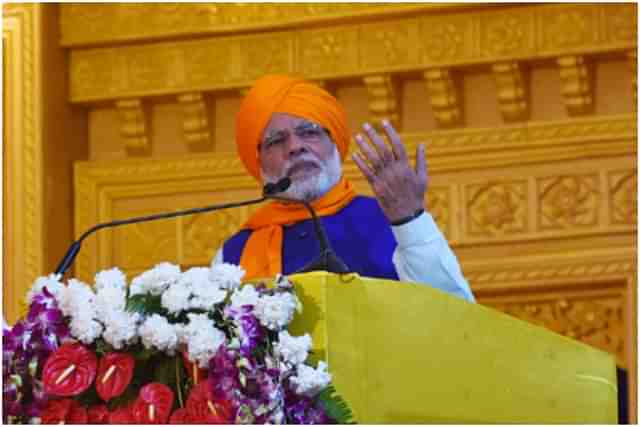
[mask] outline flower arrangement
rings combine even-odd
[[[176,265],[162,263],[132,279],[128,287],[125,275],[117,268],[97,273],[93,287],[72,278],[64,285],[55,274],[37,279],[27,296],[29,307],[27,315],[12,327],[3,331],[3,423],[65,423],[127,424],[278,423],[350,423],[352,415],[346,404],[335,392],[325,362],[311,363],[311,336],[291,336],[286,329],[301,306],[291,282],[284,276],[277,276],[274,286],[240,284],[245,272],[240,267],[228,264],[215,264],[208,268],[195,267],[183,272]]]

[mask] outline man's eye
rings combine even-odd
[[[265,148],[269,148],[277,145],[283,142],[284,138],[282,137],[274,137],[266,140],[264,143]]]
[[[313,138],[318,137],[321,133],[320,129],[314,128],[306,128],[302,129],[299,129],[297,133],[300,137],[307,138]]]

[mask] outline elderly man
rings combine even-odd
[[[351,271],[367,276],[423,283],[472,301],[474,297],[446,240],[438,229],[430,214],[424,211],[424,198],[428,183],[424,146],[418,148],[415,170],[411,167],[404,147],[397,133],[389,122],[382,123],[390,145],[368,124],[364,124],[364,134],[354,136],[361,152],[352,154],[352,158],[371,185],[375,198],[356,195],[351,183],[342,176],[342,162],[347,155],[351,137],[345,111],[335,98],[321,88],[306,81],[280,75],[271,75],[258,80],[243,101],[236,119],[236,142],[239,155],[248,172],[264,184],[276,182],[283,177],[289,177],[293,183],[281,196],[310,202],[321,218],[332,246]],[[247,278],[269,277],[278,273],[289,274],[301,268],[318,255],[319,249],[307,211],[301,204],[272,202],[257,210],[240,231],[226,241],[213,261],[240,264],[247,272]]]

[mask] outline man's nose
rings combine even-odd
[[[292,134],[289,139],[288,144],[288,156],[295,156],[303,153],[307,151],[307,148],[305,142],[298,135]]]

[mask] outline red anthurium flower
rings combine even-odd
[[[96,405],[89,408],[87,412],[88,418],[88,424],[107,424],[109,419],[109,412],[105,404],[99,404],[101,405]]]
[[[108,424],[135,424],[131,411],[131,406],[124,406],[117,409],[110,413],[108,417]]]
[[[132,414],[136,423],[143,424],[164,424],[168,421],[174,401],[174,395],[172,390],[167,386],[161,383],[150,383],[141,388],[138,397],[132,407]]]
[[[208,374],[208,370],[198,367],[197,363],[191,362],[188,358],[188,353],[185,351],[183,351],[182,354],[183,363],[188,376],[193,379],[194,384],[198,384],[201,381],[206,379]]]
[[[49,400],[41,415],[41,420],[43,424],[58,424],[62,423],[67,424],[87,424],[88,418],[86,409],[80,405],[77,401],[70,399],[62,399],[58,400]]]
[[[175,411],[174,411],[169,420],[169,424],[192,424],[191,420],[186,409],[187,408],[180,408]]]
[[[98,371],[96,379],[96,390],[98,394],[104,401],[108,401],[113,398],[121,395],[132,380],[135,363],[134,357],[127,353],[111,352],[100,359],[98,367]]]
[[[186,407],[190,420],[194,423],[223,424],[227,424],[232,422],[234,418],[234,412],[230,401],[224,400],[214,400],[210,391],[208,381],[202,381],[192,389],[187,400]]]
[[[85,347],[78,343],[71,343],[63,345],[50,355],[45,363],[42,374],[45,392],[48,394],[58,396],[76,396],[89,388],[95,378],[97,365],[97,360],[96,355]]]

